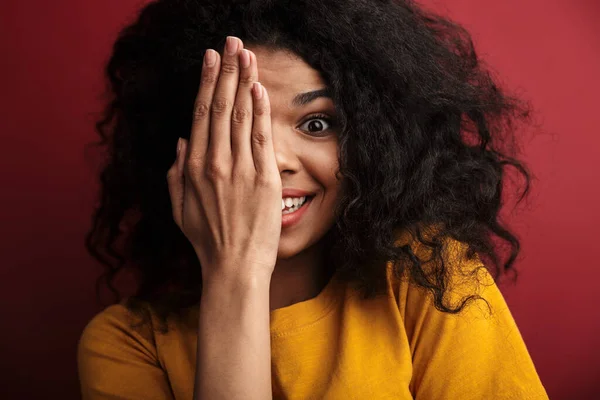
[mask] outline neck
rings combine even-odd
[[[325,265],[324,241],[323,240],[291,258],[283,260],[277,260],[276,265],[271,278],[270,293],[270,310],[286,307],[294,304],[314,298],[320,293],[330,280],[332,274],[329,266]]]

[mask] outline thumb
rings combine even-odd
[[[185,183],[183,169],[185,159],[187,144],[186,139],[179,138],[177,150],[177,156],[175,161],[167,173],[167,182],[171,201],[173,217],[177,225],[178,225],[181,230],[183,226],[183,204]]]

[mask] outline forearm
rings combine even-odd
[[[204,283],[200,305],[196,370],[194,396],[195,400],[242,400],[264,400],[272,398],[271,377],[270,326],[269,290],[270,280],[266,279],[243,282],[239,280],[211,279]]]

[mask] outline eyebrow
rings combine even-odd
[[[298,94],[297,94],[292,101],[292,105],[296,107],[300,107],[306,105],[316,99],[321,97],[332,98],[330,92],[329,88],[325,88],[317,90]]]

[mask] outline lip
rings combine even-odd
[[[302,217],[310,206],[315,196],[311,196],[311,197],[307,199],[303,205],[299,209],[292,213],[282,215],[282,226],[281,224],[282,229],[290,226],[297,223]]]
[[[296,197],[311,196],[315,193],[308,192],[303,190],[291,188],[286,188],[282,190],[282,198],[289,197]]]

